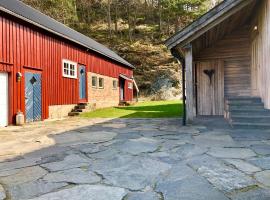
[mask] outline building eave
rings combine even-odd
[[[183,47],[189,43],[196,39],[206,32],[212,28],[237,12],[243,8],[256,0],[225,0],[225,1],[215,7],[198,19],[182,30],[178,32],[171,37],[167,40],[165,41],[165,45],[170,49],[171,49],[177,46]]]

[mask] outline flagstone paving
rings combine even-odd
[[[33,150],[18,154],[12,150],[23,147],[22,143],[12,142],[13,146],[7,159],[0,159],[0,200],[50,200],[54,199],[79,200],[185,200],[261,200],[270,199],[270,130],[233,130],[220,118],[198,120],[193,126],[182,127],[180,119],[113,119],[96,123],[83,121],[83,125],[71,130],[66,127],[64,132],[56,132],[51,126],[47,131],[43,130],[40,134],[36,130],[32,129],[41,144],[28,148]],[[18,137],[20,132],[24,139],[31,128],[27,127],[20,129],[14,129]],[[50,141],[50,145],[44,145],[42,138],[46,141]],[[5,138],[9,134],[5,133]],[[6,144],[4,149],[8,149]],[[77,119],[77,123],[81,122]]]

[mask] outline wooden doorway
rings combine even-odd
[[[40,121],[42,118],[42,92],[41,81],[42,83],[41,77],[41,73],[35,72],[35,73],[30,71],[29,72],[25,72],[25,102],[26,122]]]
[[[125,79],[121,78],[119,79],[120,93],[120,101],[124,101],[125,99]]]
[[[197,114],[200,115],[223,115],[224,113],[224,66],[223,61],[217,61],[219,60],[215,61],[212,61],[196,62],[197,86]]]

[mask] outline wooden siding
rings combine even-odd
[[[225,81],[225,95],[226,97],[245,96],[250,96],[251,94],[251,79],[250,75],[251,75],[250,63],[250,59],[248,58],[245,58],[241,59],[231,60],[225,61],[224,70],[225,78],[224,83]]]
[[[92,52],[88,52],[83,48],[61,38],[55,36],[17,19],[3,13],[1,13],[0,20],[0,45],[1,49],[0,54],[0,71],[9,72],[9,100],[10,104],[9,111],[9,123],[14,122],[15,113],[20,110],[24,112],[25,111],[24,88],[24,74],[26,70],[39,71],[42,73],[42,118],[44,119],[48,118],[48,107],[51,105],[75,104],[79,102],[78,79],[63,78],[62,73],[62,59],[66,59],[85,65],[88,72],[92,72],[111,77],[118,78],[120,74],[126,74],[128,77],[133,75],[132,69],[126,67],[105,58]],[[21,82],[16,82],[16,73],[20,71],[23,75],[23,78]],[[128,92],[126,100],[132,100],[132,92]]]
[[[215,60],[217,61],[201,62],[196,62],[197,78],[197,109],[198,115],[223,115],[224,113],[224,69],[223,62],[219,60]],[[210,80],[208,76],[204,73],[204,70],[215,70],[215,71],[212,77],[212,81],[210,83]]]
[[[253,95],[257,95],[261,97],[266,107],[266,108],[270,109],[270,92],[269,88],[270,84],[270,40],[270,1],[266,0],[263,0],[257,13],[258,16],[254,22],[254,26],[258,26],[258,30],[253,30],[253,37],[251,53],[252,53],[252,83]]]
[[[235,96],[245,96],[250,95],[251,86],[251,82],[250,73],[251,75],[250,62],[251,58],[250,48],[249,27],[243,27],[237,30],[220,40],[214,46],[205,49],[200,52],[195,58],[196,61],[219,60],[224,60],[224,81],[225,95],[226,97]]]

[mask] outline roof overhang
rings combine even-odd
[[[256,0],[224,0],[223,2],[215,7],[198,19],[188,26],[182,30],[178,32],[167,40],[166,39],[165,45],[170,49],[172,49],[177,46],[179,47],[183,47],[199,37],[206,32],[217,25],[225,20],[245,7]]]
[[[129,77],[124,74],[121,74],[118,76],[124,79],[129,81],[133,81],[133,79]]]

